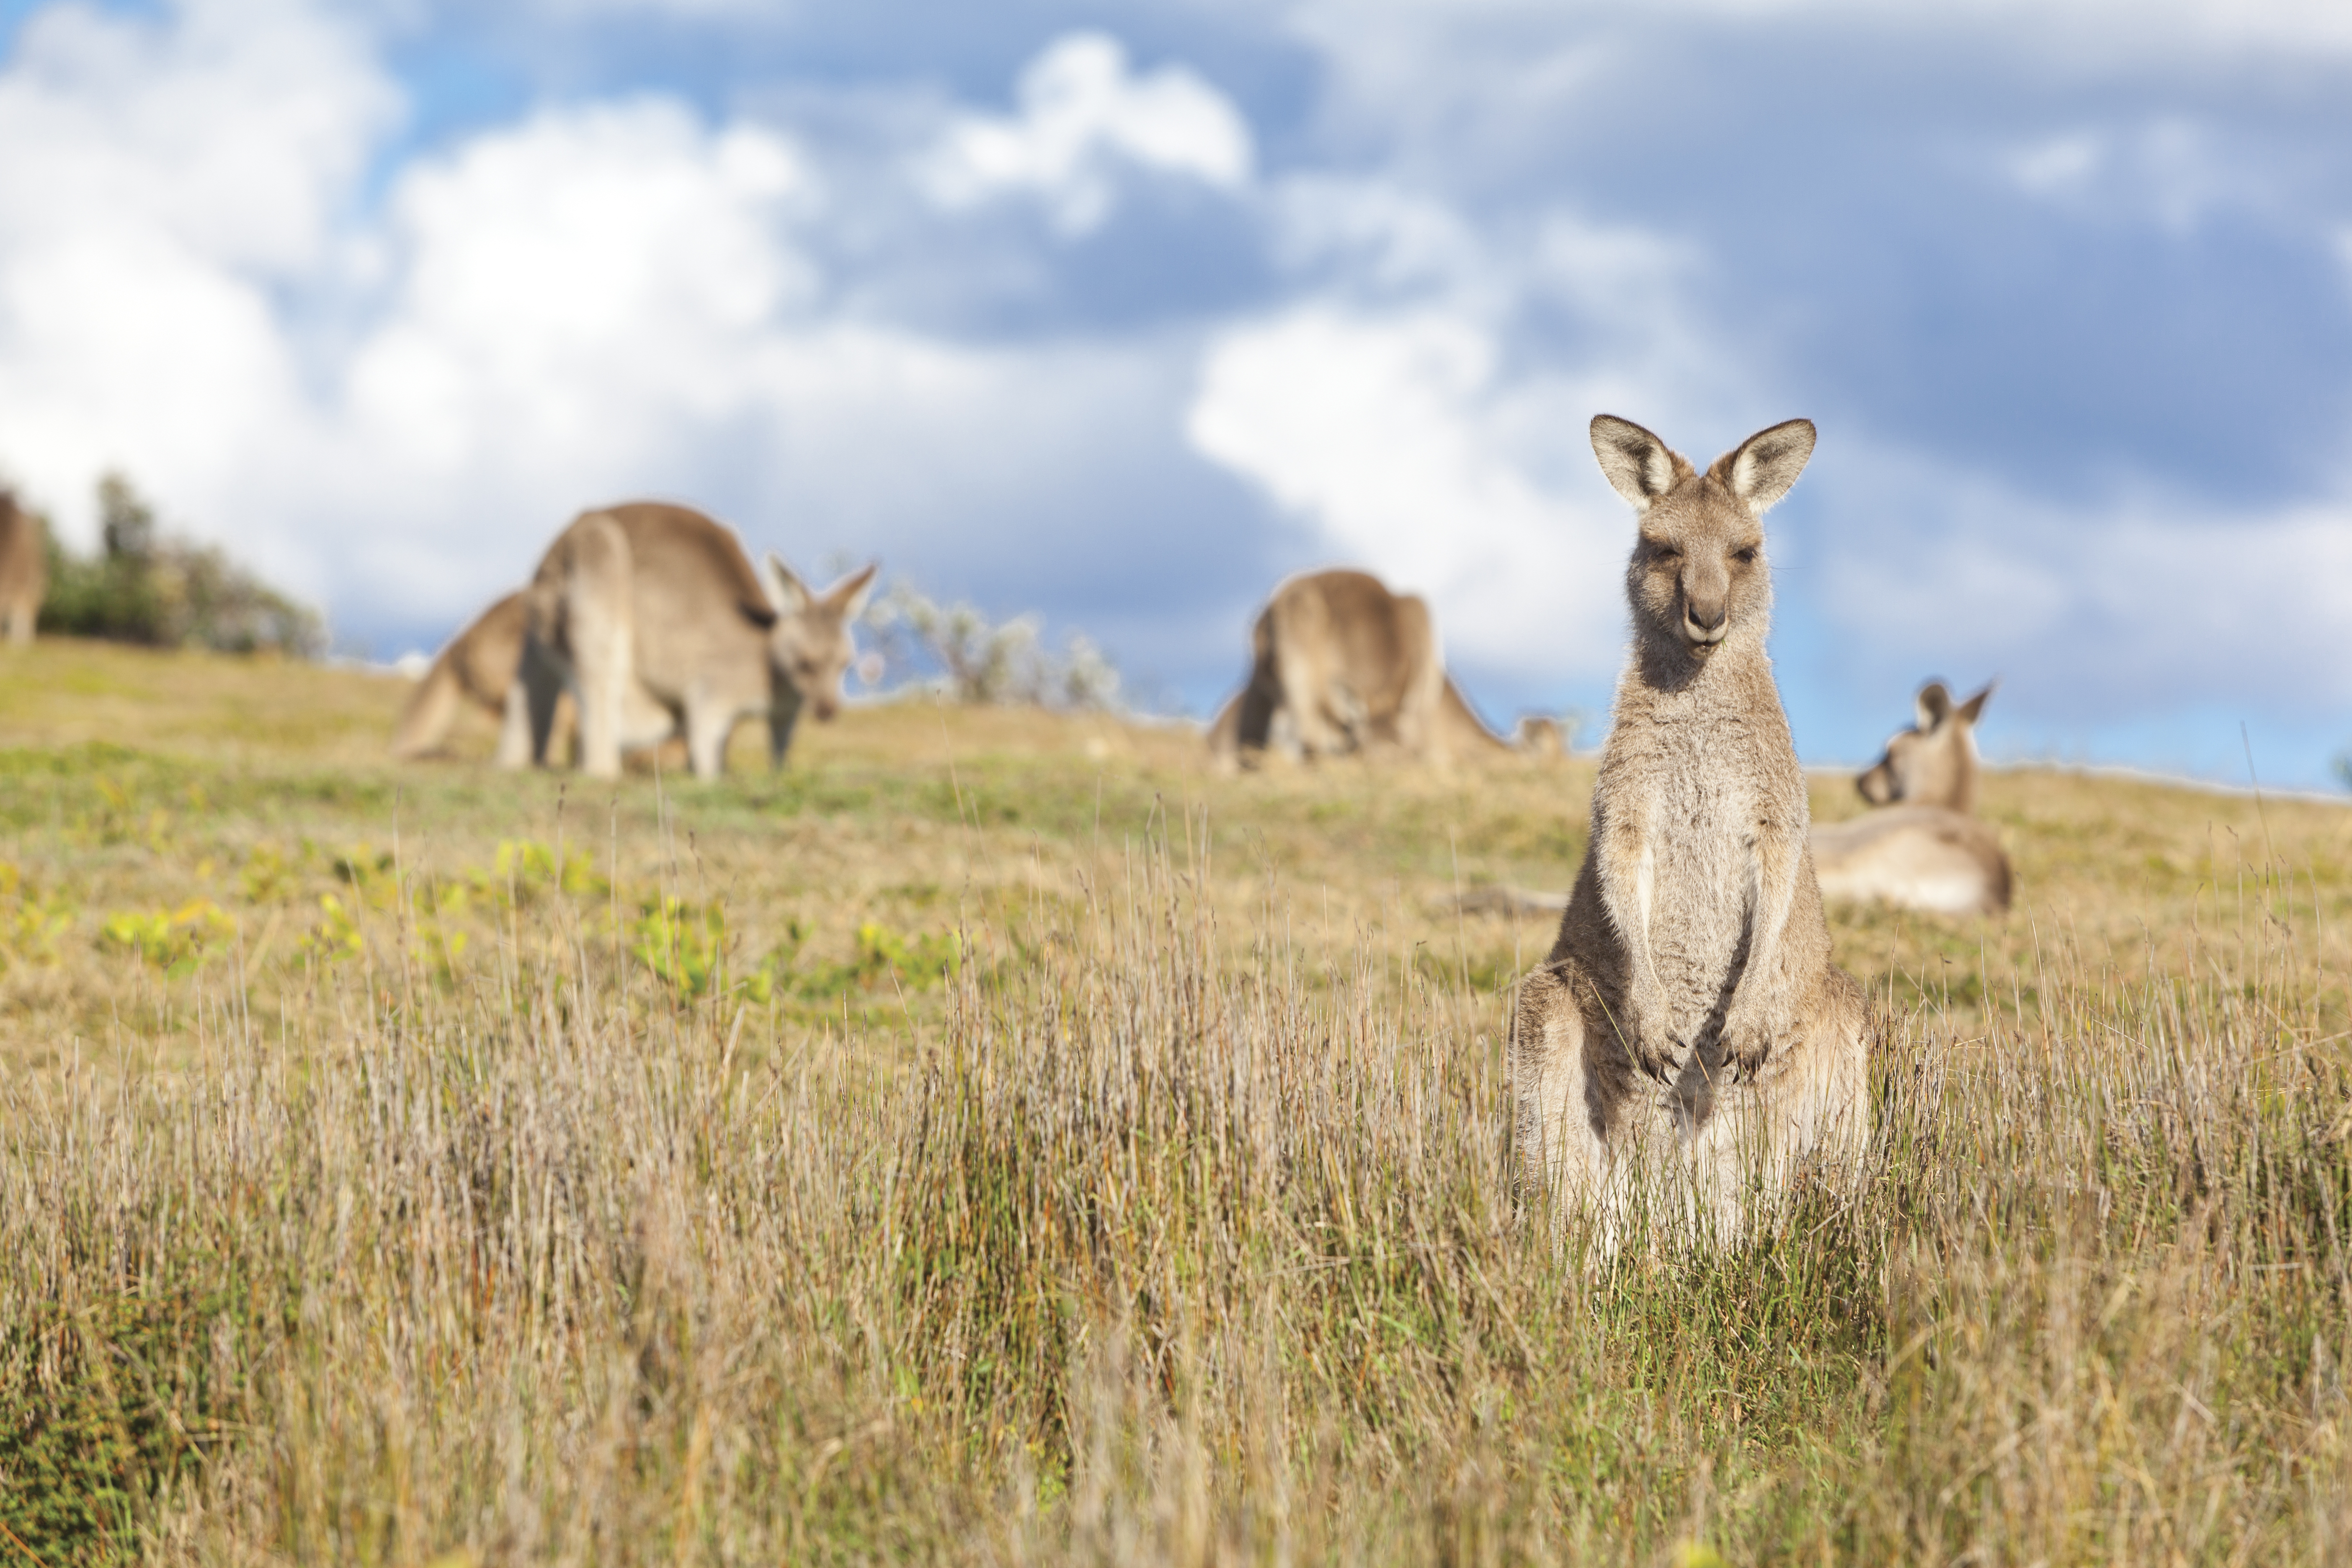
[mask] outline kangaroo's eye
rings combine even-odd
[[[1733,552],[1735,560],[1744,564],[1752,563],[1756,559],[1758,552],[1758,547],[1752,545],[1739,548]]]
[[[1682,551],[1673,544],[1660,543],[1652,547],[1653,560],[1661,564],[1672,564],[1679,563],[1682,558]]]

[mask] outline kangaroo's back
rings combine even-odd
[[[2007,912],[2013,896],[2012,872],[1993,828],[1982,820],[1944,806],[1906,805],[1868,812],[1855,819],[1814,826],[1811,842],[1822,889],[1827,899],[1875,902],[1950,915],[1998,915]]]
[[[1378,750],[1440,759],[1496,741],[1448,680],[1429,605],[1417,595],[1395,594],[1370,573],[1333,568],[1290,578],[1278,586],[1253,627],[1253,667],[1248,681],[1211,728],[1211,745],[1223,759],[1287,742],[1308,757]]]
[[[746,551],[733,531],[696,510],[662,502],[633,502],[604,509],[604,514],[619,525],[629,544],[639,625],[651,618],[671,623],[695,622],[714,615],[729,615],[762,632],[777,615]]]

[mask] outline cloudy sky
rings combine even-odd
[[[483,601],[526,577],[547,538],[582,507],[645,494],[693,501],[812,571],[872,556],[927,591],[1093,633],[1146,689],[1200,712],[1239,678],[1250,609],[1286,571],[1355,562],[1430,596],[1461,679],[1488,710],[1605,707],[1624,633],[1618,574],[1633,525],[1593,467],[1583,426],[1601,408],[1644,422],[1702,463],[1759,426],[1803,413],[1822,431],[1811,469],[1772,519],[1781,684],[1809,760],[1866,757],[1927,675],[2002,683],[1985,726],[1988,751],[2245,777],[2243,724],[2265,783],[2322,785],[2352,730],[2352,9],[2333,0],[1952,0],[1930,8],[1825,0],[1697,0],[1641,7],[1507,0],[1152,0],[1117,8],[1028,0],[0,0],[0,470],[86,544],[98,472],[122,468],[180,531],[220,541],[327,607],[345,646],[383,657],[436,643]]]

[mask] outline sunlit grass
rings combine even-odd
[[[0,1518],[44,1561],[1146,1561],[1766,1562],[2331,1562],[2351,1524],[2344,1384],[2352,1077],[2341,966],[2343,811],[2053,775],[2000,775],[1987,791],[2025,893],[2005,924],[1841,914],[1839,950],[1895,1022],[1873,1075],[1879,1137],[1859,1192],[1806,1191],[1772,1233],[1723,1256],[1662,1242],[1594,1268],[1517,1209],[1505,1060],[1509,983],[1549,931],[1452,911],[1457,886],[1563,885],[1580,847],[1589,769],[1507,765],[1440,778],[1362,768],[1209,780],[1186,737],[1071,720],[913,709],[852,713],[783,776],[604,787],[282,751],[110,750],[17,731],[0,795],[6,1094],[0,1124]]]

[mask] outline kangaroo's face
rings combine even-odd
[[[1868,802],[1882,805],[1903,802],[1947,805],[1964,812],[1971,808],[1977,760],[1972,731],[1993,688],[1990,686],[1956,707],[1946,686],[1932,680],[1918,692],[1916,726],[1891,738],[1880,761],[1855,779],[1858,790]]]
[[[791,687],[819,720],[832,720],[843,703],[842,679],[856,653],[851,629],[866,602],[878,566],[872,564],[820,594],[812,591],[772,552],[761,562],[763,582],[780,615],[770,633],[770,657],[774,680]]]
[[[1648,430],[1604,414],[1592,419],[1591,435],[1597,458],[1612,484],[1640,513],[1640,532],[1628,567],[1627,588],[1640,636],[1703,661],[1735,631],[1766,625],[1771,600],[1761,521],[1763,512],[1792,486],[1814,447],[1815,430],[1810,420],[1792,420],[1756,434],[1701,473]]]

